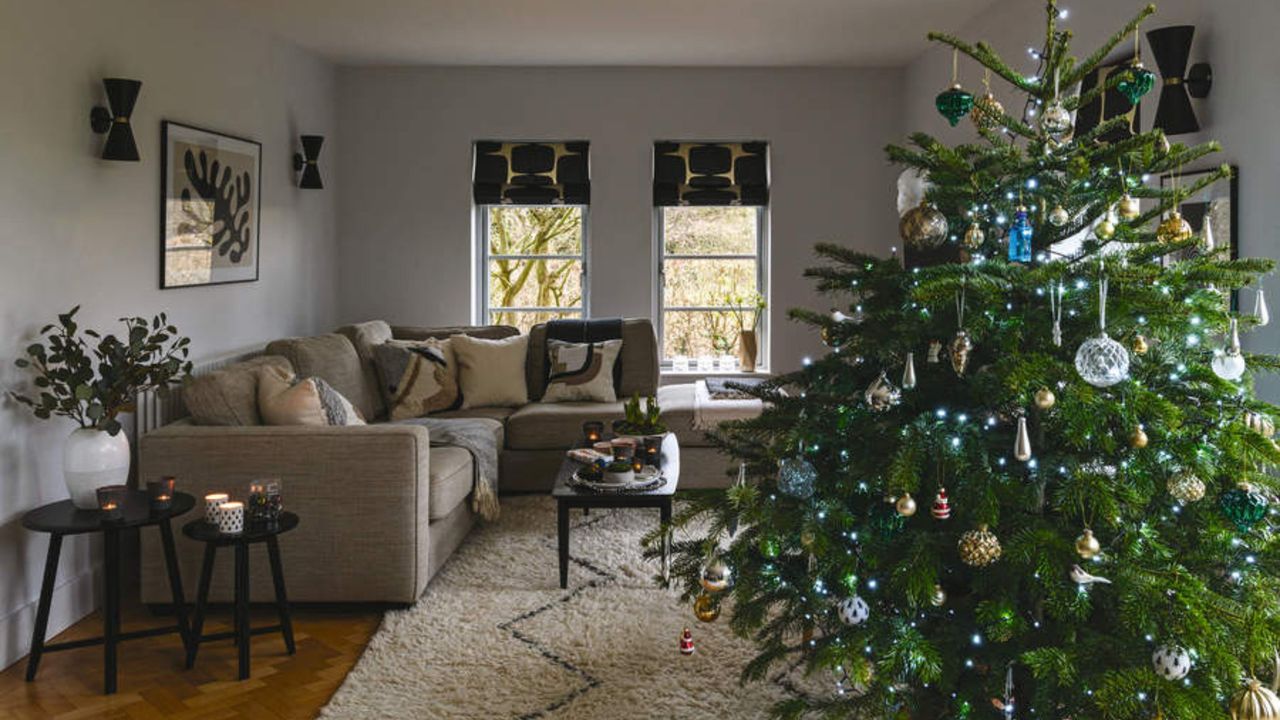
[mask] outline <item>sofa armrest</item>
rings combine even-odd
[[[249,483],[266,478],[281,478],[284,507],[300,516],[299,528],[281,537],[290,599],[303,602],[413,602],[425,584],[428,549],[429,432],[423,426],[377,425],[342,427],[269,426],[213,427],[176,423],[144,435],[139,442],[139,481],[170,475],[177,477],[177,489],[200,498],[208,492],[227,492],[235,499],[244,499]],[[153,533],[143,533],[142,581],[144,602],[169,602],[159,545]],[[202,547],[178,534],[183,578],[196,579]],[[253,599],[269,599],[272,589],[265,562],[254,562]],[[228,582],[214,583],[214,601],[229,599]],[[199,518],[203,505],[198,502],[196,511],[178,520],[180,524]],[[191,581],[185,588],[188,597],[195,597]]]

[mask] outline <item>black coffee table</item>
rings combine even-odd
[[[104,694],[114,694],[117,689],[117,644],[121,641],[173,633],[179,633],[185,649],[190,647],[190,639],[170,520],[191,510],[195,503],[194,497],[184,492],[176,492],[168,509],[151,510],[147,492],[130,490],[124,502],[122,518],[105,521],[100,511],[77,509],[69,499],[42,506],[25,514],[21,524],[30,531],[50,533],[50,540],[26,675],[27,682],[34,680],[43,653],[100,645],[104,645]],[[103,636],[80,640],[50,644],[44,643],[63,536],[100,532],[104,535],[104,565]],[[120,587],[121,531],[152,525],[159,526],[168,578],[172,593],[177,624],[126,633],[120,632]]]
[[[196,606],[186,664],[187,668],[193,668],[200,642],[234,639],[238,649],[238,675],[240,680],[248,679],[250,672],[249,637],[255,635],[278,632],[282,634],[287,652],[291,655],[295,654],[295,645],[277,537],[297,527],[300,518],[292,512],[283,512],[272,527],[246,526],[242,533],[222,534],[217,526],[204,520],[189,522],[183,528],[183,533],[191,539],[206,543]],[[234,591],[234,631],[203,635],[203,627],[217,547],[233,546],[235,554]],[[249,613],[249,572],[248,545],[260,542],[266,543],[271,566],[279,624],[271,626],[251,629]]]
[[[570,533],[569,512],[571,508],[580,508],[587,512],[592,508],[657,508],[660,512],[660,521],[664,526],[671,521],[673,497],[679,480],[679,447],[674,433],[668,433],[664,438],[660,452],[659,466],[667,482],[659,488],[642,492],[601,492],[577,488],[569,483],[573,473],[584,465],[566,457],[562,462],[551,493],[557,502],[559,571],[560,588],[567,589]],[[664,536],[662,562],[664,580],[669,577],[669,538]]]

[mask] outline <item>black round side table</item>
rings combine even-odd
[[[121,641],[178,632],[188,653],[191,646],[181,583],[170,520],[186,513],[194,507],[195,499],[189,494],[177,491],[167,509],[151,509],[146,491],[130,490],[124,500],[122,517],[111,520],[104,519],[100,511],[78,509],[68,500],[45,505],[30,511],[23,516],[22,525],[29,530],[51,534],[26,675],[27,682],[34,680],[43,653],[99,645],[104,645],[104,694],[116,693],[117,686],[117,644]],[[104,596],[103,617],[104,633],[102,637],[51,644],[44,643],[63,536],[100,532],[104,534]],[[167,574],[173,598],[177,625],[120,633],[120,582],[121,530],[157,525],[161,535]]]
[[[295,513],[283,512],[273,527],[246,526],[243,532],[232,534],[221,533],[216,525],[203,520],[189,522],[183,528],[183,533],[189,538],[206,543],[195,612],[190,634],[191,640],[187,647],[187,668],[193,668],[200,642],[235,638],[238,652],[238,672],[240,680],[248,679],[250,672],[249,639],[251,635],[281,632],[289,655],[295,654],[295,646],[277,537],[297,527],[299,519]],[[234,594],[234,631],[203,635],[203,627],[217,547],[233,546],[235,551]],[[260,542],[266,543],[271,566],[279,624],[255,629],[250,629],[249,606],[249,570],[248,545]]]

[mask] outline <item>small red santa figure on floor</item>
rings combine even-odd
[[[681,654],[686,655],[692,655],[695,651],[694,643],[690,629],[686,626],[683,631],[679,646]]]

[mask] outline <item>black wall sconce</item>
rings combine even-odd
[[[107,135],[101,157],[106,160],[129,161],[139,161],[139,155],[130,124],[130,119],[142,84],[141,81],[119,78],[104,78],[103,83],[110,108],[98,106],[91,110],[91,127],[95,133]]]
[[[1195,27],[1188,25],[1161,28],[1148,32],[1147,36],[1158,68],[1163,79],[1159,102],[1153,126],[1164,131],[1167,136],[1197,132],[1200,126],[1189,98],[1206,98],[1212,86],[1212,67],[1207,63],[1198,63],[1187,69]]]
[[[294,171],[301,171],[299,187],[306,189],[323,189],[323,183],[318,169],[317,160],[324,140],[324,136],[314,135],[300,135],[303,153],[293,155]]]

